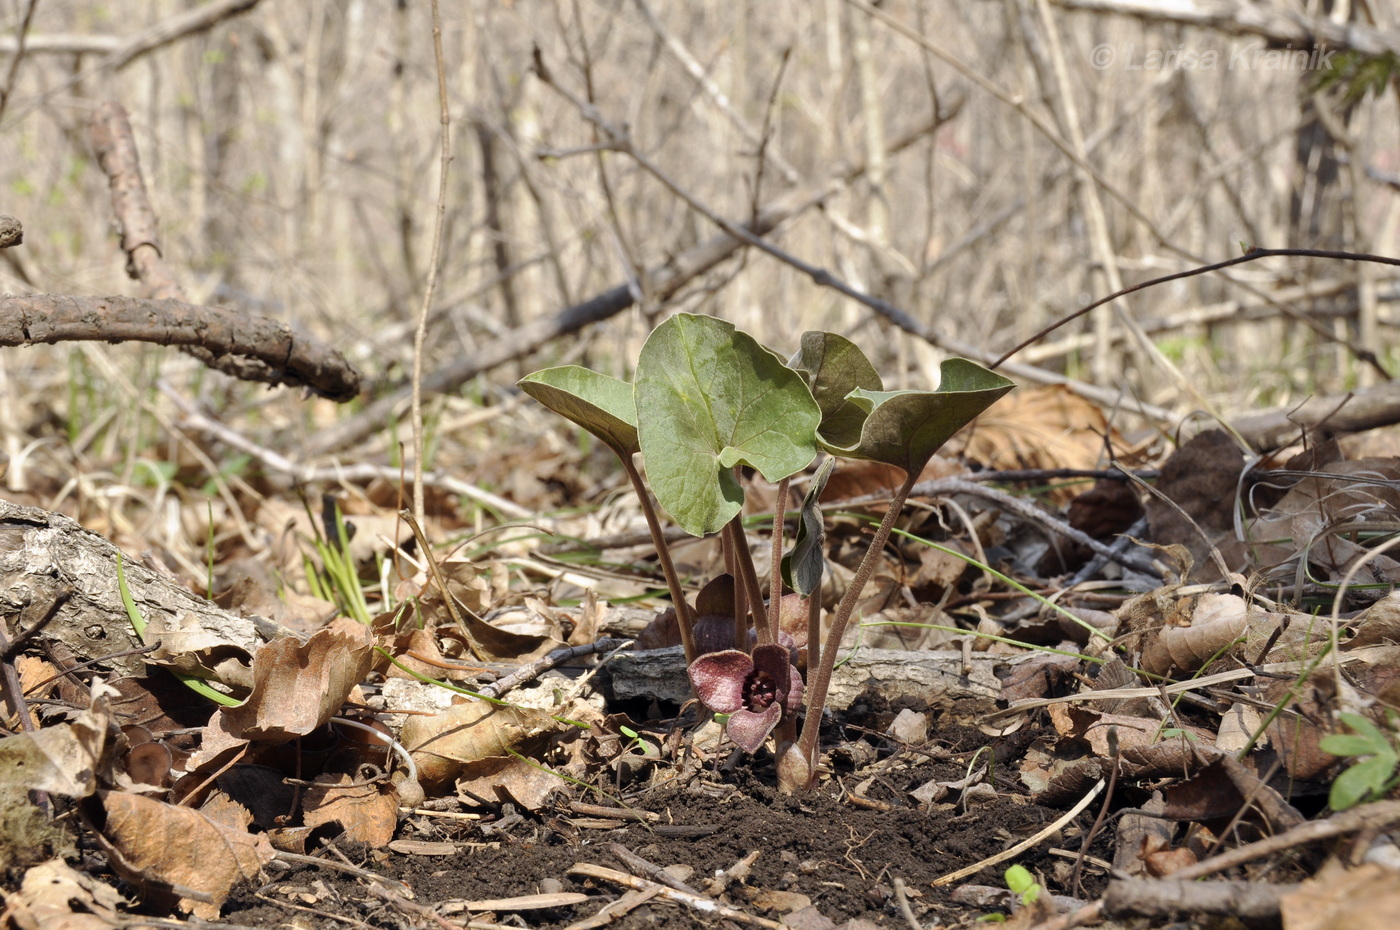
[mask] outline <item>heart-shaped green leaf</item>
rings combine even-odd
[[[816,455],[816,430],[822,415],[802,376],[786,366],[778,356],[729,323],[706,316],[678,314],[659,325],[648,338],[638,360],[635,393],[639,438],[652,491],[677,524],[693,535],[713,534],[739,511],[744,496],[730,470],[741,462],[758,470],[768,481],[778,481],[804,468]]]
[[[635,403],[632,384],[577,366],[566,366],[541,370],[529,375],[517,382],[520,388],[545,406],[591,432],[622,457],[628,457],[639,450]]]
[[[920,472],[935,452],[955,433],[1015,386],[1013,382],[966,359],[954,358],[942,362],[940,384],[936,391],[883,392],[859,388],[851,392],[850,399],[869,411],[862,425],[859,442],[838,446],[824,441],[822,445],[834,454],[848,457],[869,459],[897,466],[912,474]]]
[[[881,377],[860,349],[853,343],[838,334],[828,332],[810,331],[803,334],[800,349],[789,364],[807,374],[809,387],[823,414],[819,432],[823,441],[837,447],[853,446],[859,442],[861,429],[869,409],[850,400],[849,395],[856,390],[880,391],[883,387]]]

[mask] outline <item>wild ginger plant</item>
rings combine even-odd
[[[545,369],[520,380],[521,390],[595,435],[618,455],[641,503],[676,612],[689,675],[698,697],[713,712],[729,714],[728,733],[743,750],[756,752],[776,729],[779,787],[791,794],[815,785],[818,734],[839,644],[895,521],[925,464],[950,437],[1015,386],[1010,380],[965,359],[946,359],[935,391],[885,391],[878,372],[856,345],[835,333],[805,332],[798,352],[788,361],[729,323],[707,316],[677,314],[655,328],[641,350],[633,384],[575,366]],[[823,568],[823,523],[817,498],[836,458],[872,460],[896,466],[906,473],[833,615],[824,643],[820,634],[819,591]],[[686,600],[647,486],[662,510],[686,532],[697,537],[720,533],[734,572],[723,599],[712,595],[702,617]],[[766,592],[759,583],[740,520],[744,494],[736,473],[745,465],[779,486],[773,541],[775,555]],[[788,480],[811,465],[821,451],[829,454],[804,501],[793,548],[786,559],[780,558]],[[712,624],[732,611],[732,636],[697,635],[697,623]],[[798,648],[808,648],[807,681],[797,669]],[[633,460],[639,451],[645,461],[645,481]],[[798,709],[807,708],[800,735],[796,729]],[[794,594],[782,595],[784,573]]]

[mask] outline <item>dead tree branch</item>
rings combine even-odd
[[[91,138],[112,191],[114,212],[122,229],[122,247],[128,256],[128,273],[143,283],[146,298],[37,296],[0,298],[0,308],[6,312],[4,345],[21,345],[78,339],[137,340],[177,346],[213,368],[248,381],[305,386],[328,398],[343,401],[353,398],[359,391],[359,374],[336,350],[295,334],[283,323],[226,309],[190,305],[159,249],[155,217],[148,201],[135,143],[125,111],[118,104],[106,103],[95,112]]]
[[[44,34],[29,36],[25,39],[26,53],[77,54],[92,53],[105,55],[98,67],[109,67],[115,70],[123,69],[141,57],[187,36],[207,31],[225,20],[249,11],[259,4],[260,0],[216,0],[164,19],[128,38],[104,35]],[[13,34],[0,35],[0,54],[11,54],[17,51],[19,42]]]
[[[521,326],[477,353],[463,357],[424,377],[421,389],[426,393],[447,393],[482,373],[531,353],[547,342],[609,318],[633,305],[635,292],[629,284],[623,284],[547,318]],[[659,304],[671,298],[687,284],[720,264],[748,244],[743,237],[723,232],[646,271],[642,291]],[[791,219],[837,195],[866,172],[864,163],[833,171],[826,179],[784,194],[763,207],[751,221],[734,225],[752,236],[763,236]],[[382,429],[385,423],[407,411],[411,390],[405,385],[371,403],[363,411],[311,437],[306,450],[312,456],[345,448]],[[951,115],[938,114],[892,142],[887,150],[890,155],[902,152],[938,129]]]
[[[1195,26],[1229,34],[1255,36],[1280,44],[1290,44],[1295,48],[1311,44],[1321,44],[1371,55],[1400,54],[1400,34],[1357,23],[1336,22],[1311,17],[1282,5],[1247,2],[1243,0],[1181,0],[1168,4],[1155,0],[1050,0],[1053,5],[1066,9],[1123,15],[1146,21]]]
[[[0,346],[22,346],[84,340],[115,342],[136,341],[201,350],[198,357],[206,356],[220,363],[210,366],[228,371],[221,361],[235,356],[240,370],[235,375],[256,366],[259,381],[309,387],[329,399],[344,401],[355,397],[359,386],[359,373],[335,351],[296,334],[283,323],[219,307],[201,306],[174,299],[40,295],[0,297]]]

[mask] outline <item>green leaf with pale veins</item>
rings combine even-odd
[[[883,387],[882,379],[868,359],[856,345],[838,334],[828,332],[810,331],[803,334],[800,350],[788,364],[806,374],[809,387],[822,412],[822,419],[819,431],[822,441],[837,447],[856,445],[869,409],[852,401],[848,396],[855,390],[881,391]]]
[[[531,397],[595,435],[622,457],[628,457],[639,450],[635,403],[632,384],[577,366],[566,366],[540,370],[518,381],[518,386]]]
[[[920,472],[935,452],[955,433],[1015,386],[1014,382],[966,359],[954,358],[942,362],[940,383],[936,391],[907,391],[889,392],[856,388],[848,398],[868,411],[857,442],[840,445],[822,442],[830,453],[847,457],[868,459],[897,466],[912,474]]]
[[[635,393],[639,439],[653,493],[678,525],[694,536],[715,533],[740,510],[744,494],[730,471],[737,464],[749,465],[774,482],[804,469],[816,455],[816,431],[822,415],[802,376],[786,366],[778,356],[729,323],[707,316],[677,314],[654,329],[641,351],[636,374]]]

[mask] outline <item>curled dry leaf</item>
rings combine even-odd
[[[347,618],[337,618],[303,642],[293,637],[285,637],[264,645],[253,657],[253,688],[243,705],[217,710],[206,727],[204,744],[192,767],[206,766],[229,749],[250,741],[282,743],[313,732],[333,717],[355,687],[369,671],[373,654],[373,635],[367,627]]]
[[[121,876],[154,896],[170,895],[178,899],[181,907],[205,919],[216,919],[224,902],[238,882],[256,880],[262,867],[273,858],[273,849],[265,837],[214,821],[201,812],[128,793],[100,791],[83,806],[83,814],[114,869]]]
[[[498,705],[478,700],[454,705],[445,712],[431,716],[415,716],[407,719],[400,738],[417,765],[420,783],[429,790],[447,785],[460,777],[476,777],[472,767],[487,761],[511,756],[511,752],[526,753],[530,742],[558,726],[547,712],[511,705]]]
[[[26,871],[17,895],[5,896],[5,909],[14,927],[36,930],[104,930],[121,925],[119,908],[125,902],[115,889],[87,874],[74,870],[59,858],[34,866]]]
[[[1152,674],[1166,675],[1174,669],[1179,672],[1191,672],[1200,668],[1208,661],[1245,635],[1250,626],[1250,610],[1244,599],[1236,595],[1209,594],[1199,598],[1191,615],[1190,626],[1166,626],[1157,631],[1143,648],[1142,669]]]
[[[10,790],[39,790],[74,798],[81,798],[93,793],[99,773],[110,777],[111,756],[120,734],[100,687],[90,709],[82,713],[70,723],[57,725],[33,732],[22,733],[0,740],[0,790],[9,795]]]
[[[377,848],[386,845],[393,837],[397,822],[398,795],[388,783],[365,783],[346,774],[326,774],[319,776],[307,790],[303,805],[305,826],[312,829],[328,824],[340,826],[339,836]]]

